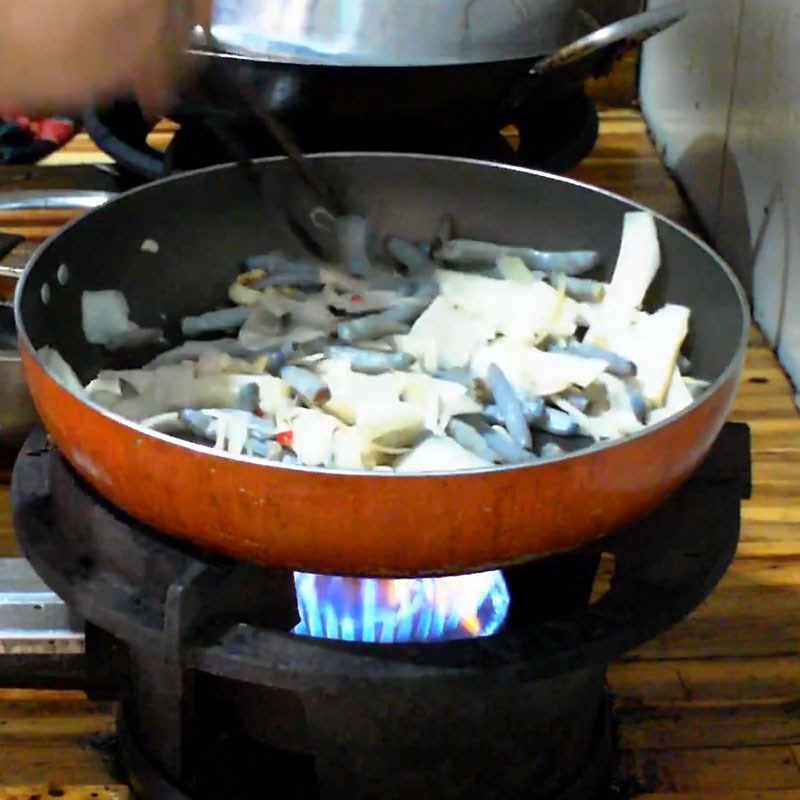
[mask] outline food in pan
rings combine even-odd
[[[620,252],[610,284],[586,277],[600,262],[592,251],[554,253],[454,238],[452,220],[444,219],[430,245],[390,236],[377,251],[365,219],[353,216],[335,220],[319,210],[311,219],[338,244],[336,262],[275,251],[249,258],[229,290],[230,306],[205,310],[180,320],[180,340],[133,323],[125,296],[116,291],[85,292],[82,299],[84,334],[89,342],[128,354],[161,349],[135,369],[103,370],[84,388],[59,353],[46,347],[39,353],[52,372],[70,388],[101,407],[149,428],[240,456],[311,467],[420,473],[534,463],[595,442],[628,437],[685,409],[707,384],[690,376],[691,366],[680,352],[689,331],[690,309],[675,304],[644,311],[646,296],[661,263],[655,218],[645,211],[625,215]]]

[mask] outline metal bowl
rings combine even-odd
[[[38,419],[23,373],[20,354],[16,346],[16,329],[14,320],[13,307],[0,303],[0,450],[18,448],[35,425]]]
[[[0,258],[0,450],[19,448],[39,419],[23,374],[20,352],[17,348],[17,333],[13,308],[11,300],[27,259],[35,248],[31,243],[18,244],[12,241],[10,249],[0,247],[0,256],[9,255],[7,260]],[[94,208],[108,201],[114,193],[94,191],[62,189],[46,189],[42,190],[0,192],[0,211],[18,211],[60,209],[84,210]]]

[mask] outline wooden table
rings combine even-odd
[[[750,424],[753,438],[754,496],[744,507],[742,540],[736,561],[714,596],[684,623],[631,654],[610,669],[622,751],[619,773],[628,796],[652,800],[800,800],[800,504],[800,420],[793,401],[793,389],[761,335],[753,330],[745,375],[731,418]],[[0,799],[41,800],[49,795],[76,800],[124,798],[128,793],[107,757],[114,730],[109,707],[88,702],[80,693],[0,691]],[[600,140],[594,153],[575,172],[574,176],[633,198],[687,225],[692,219],[648,139],[641,116],[629,110],[603,112]],[[0,487],[0,556],[15,553],[7,489]],[[23,218],[0,215],[0,225],[41,236],[55,220],[32,214]],[[79,139],[55,161],[77,163],[96,156],[85,139]]]

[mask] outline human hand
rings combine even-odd
[[[211,0],[37,0],[0,0],[0,115],[79,110],[83,107],[133,91],[147,110],[163,110],[169,106],[174,88],[186,67],[185,53],[193,25],[207,23]]]

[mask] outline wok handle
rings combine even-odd
[[[0,192],[0,211],[49,210],[59,209],[66,210],[89,210],[100,207],[116,196],[115,192],[87,190],[19,190],[21,191]],[[2,263],[2,259],[24,242],[24,237],[0,236],[0,280],[4,279],[17,280],[23,272],[23,268],[7,263]]]
[[[100,207],[116,196],[114,192],[89,190],[30,190],[22,191],[0,192],[0,211],[13,210],[44,210],[61,209],[88,210]]]
[[[583,37],[537,62],[530,71],[530,76],[540,76],[572,63],[618,43],[623,43],[625,47],[635,46],[681,21],[688,13],[687,0],[679,0],[619,21],[599,29]]]
[[[514,107],[518,105],[528,93],[531,83],[572,64],[615,46],[624,49],[635,46],[673,26],[687,16],[688,12],[687,0],[676,1],[621,20],[591,32],[554,53],[539,60],[531,68],[527,77],[514,87],[509,95],[507,103]]]

